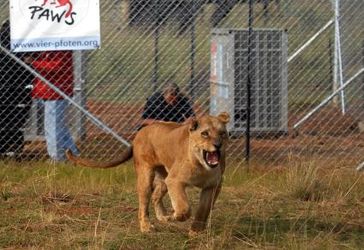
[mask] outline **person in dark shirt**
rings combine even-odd
[[[18,61],[14,59],[0,48],[0,154],[16,154],[21,153],[24,146],[24,131],[26,123],[30,114],[30,109],[32,101],[30,94],[34,77],[32,73],[23,67]],[[2,47],[9,51],[11,46],[10,35],[10,21],[6,20],[0,27],[0,43]],[[27,64],[31,63],[32,53],[18,53],[13,53],[16,57]]]
[[[181,92],[177,84],[173,82],[168,82],[164,87],[162,91],[155,92],[153,95],[148,98],[146,103],[144,107],[144,111],[142,115],[143,120],[142,125],[143,126],[151,124],[156,121],[169,121],[176,122],[180,123],[195,115],[191,104],[189,99]]]
[[[1,104],[3,104],[3,101],[8,102],[17,102],[25,100],[28,104],[31,103],[30,91],[32,86],[32,82],[34,78],[33,74],[25,69],[25,68],[14,59],[0,49],[0,96]],[[0,29],[0,43],[5,49],[10,50],[10,21],[6,20],[2,25]],[[12,53],[19,59],[26,63],[30,64],[32,56],[32,53],[21,53]]]

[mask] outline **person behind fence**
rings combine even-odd
[[[168,81],[166,85],[163,87],[162,91],[158,91],[153,94],[147,99],[142,116],[143,120],[141,125],[143,126],[151,124],[156,121],[171,121],[180,123],[195,115],[189,98],[184,95],[180,90],[177,84],[172,81]]]
[[[44,121],[45,137],[47,145],[47,151],[52,161],[62,161],[66,160],[65,151],[68,147],[74,154],[78,155],[79,151],[74,142],[66,122],[66,113],[68,105],[68,100],[54,90],[50,85],[38,78],[36,78],[34,82],[34,87],[32,93],[33,98],[41,100],[44,104]],[[73,64],[72,51],[45,51],[39,53],[33,57],[32,65],[43,77],[67,96],[72,98],[73,94],[73,87],[74,83],[73,78]]]
[[[0,31],[0,43],[3,49],[0,49],[0,103],[1,107],[0,112],[0,153],[3,154],[20,153],[24,146],[24,130],[25,124],[28,118],[31,105],[31,97],[30,93],[34,76],[27,70],[16,60],[6,53],[5,50],[10,51],[10,21],[6,19],[1,26]],[[25,63],[30,63],[31,57],[31,53],[14,53],[12,54]]]

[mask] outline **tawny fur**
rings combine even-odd
[[[204,229],[211,209],[221,189],[222,179],[225,168],[225,145],[228,138],[226,129],[226,125],[229,121],[229,115],[224,112],[217,116],[206,115],[198,119],[194,119],[184,124],[179,124],[171,122],[157,122],[142,129],[137,133],[133,143],[133,147],[124,152],[118,159],[107,162],[99,162],[73,156],[69,149],[66,154],[69,160],[77,164],[89,167],[104,168],[115,167],[133,157],[137,178],[137,187],[139,202],[139,220],[141,232],[150,232],[153,227],[149,220],[148,206],[151,200],[153,204],[157,219],[164,222],[173,220],[184,221],[190,217],[191,211],[186,192],[186,187],[191,186],[199,187],[201,190],[199,206],[197,210],[190,231],[191,235]],[[217,166],[212,167],[204,161],[203,151],[211,152],[220,151],[219,162]],[[162,199],[168,191],[174,211],[172,215],[167,215]]]

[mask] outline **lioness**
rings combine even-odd
[[[143,128],[137,133],[133,143],[133,147],[124,152],[120,158],[109,162],[98,162],[76,157],[68,150],[66,154],[69,160],[77,164],[98,168],[108,168],[116,166],[124,162],[133,156],[135,168],[137,175],[137,189],[139,201],[139,210],[138,214],[141,232],[149,232],[153,227],[149,220],[148,206],[151,198],[154,206],[157,219],[164,222],[173,220],[184,221],[190,217],[191,211],[186,192],[186,186],[195,186],[201,188],[200,203],[190,230],[190,234],[194,234],[204,229],[211,209],[221,189],[222,178],[225,168],[225,143],[228,138],[226,126],[230,118],[228,114],[224,112],[216,116],[205,115],[198,119],[194,118],[183,124],[171,122],[157,122]],[[168,191],[174,211],[173,215],[167,215],[162,199]]]

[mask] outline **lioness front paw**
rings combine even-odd
[[[191,214],[190,209],[188,212],[184,213],[174,213],[173,216],[174,220],[180,221],[181,222],[185,221],[190,218]]]
[[[154,227],[151,223],[147,222],[149,223],[143,222],[145,223],[141,223],[140,226],[140,231],[143,233],[148,233],[154,231]]]

